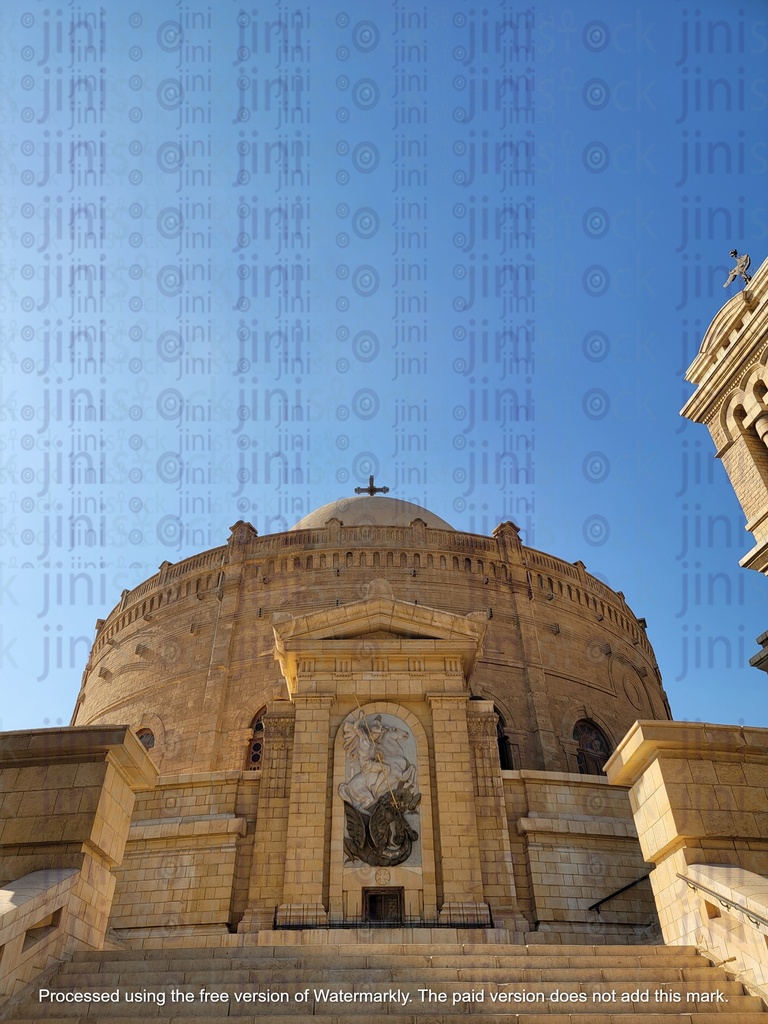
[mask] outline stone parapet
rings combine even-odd
[[[655,866],[651,880],[665,942],[672,944],[693,944],[717,954],[718,959],[731,961],[744,977],[765,995],[768,972],[767,921],[760,923],[760,913],[751,906],[759,941],[750,942],[743,929],[749,925],[745,912],[750,909],[749,899],[768,889],[768,730],[707,723],[636,722],[605,766],[611,783],[630,786],[630,799],[643,855]],[[754,967],[756,957],[763,974]]]
[[[152,788],[158,773],[141,744],[125,725],[80,727],[0,733],[0,885],[32,872],[53,867],[81,867],[84,854],[110,869],[122,860],[136,792]]]
[[[3,949],[0,995],[10,995],[56,958],[72,948],[103,949],[115,886],[114,868],[122,862],[136,793],[153,787],[157,773],[144,748],[126,726],[67,728],[0,733],[0,904],[0,945]]]
[[[431,528],[376,526],[328,526],[323,529],[297,530],[260,537],[251,528],[237,548],[237,559],[226,545],[175,563],[163,563],[159,572],[131,590],[124,592],[118,605],[99,623],[90,659],[94,662],[133,622],[144,621],[187,598],[203,601],[226,591],[238,575],[232,568],[233,561],[246,563],[249,574],[266,586],[291,585],[298,574],[306,585],[309,572],[315,587],[325,586],[334,574],[365,567],[388,571],[396,568],[419,571],[422,584],[427,569],[440,587],[458,575],[495,588],[509,584],[514,564],[529,569],[532,592],[568,594],[569,599],[602,614],[607,627],[629,636],[631,642],[653,657],[643,626],[626,604],[625,598],[585,571],[583,563],[574,564],[518,543],[510,543],[502,527],[492,537]]]

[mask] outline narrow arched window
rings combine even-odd
[[[602,775],[605,763],[609,758],[611,751],[609,742],[603,732],[590,720],[584,719],[577,722],[574,728],[573,737],[577,744],[577,759],[579,772],[583,774]]]
[[[246,767],[247,770],[253,770],[260,769],[262,765],[264,753],[264,724],[263,719],[266,709],[262,709],[255,717],[251,724],[252,734],[248,750],[248,755]]]
[[[155,738],[153,732],[147,728],[142,728],[137,731],[137,737],[147,751],[153,748],[155,744]]]
[[[497,717],[496,722],[498,747],[500,766],[502,770],[512,770],[514,766],[511,747],[509,740],[506,734],[506,724],[503,716],[497,707],[493,706]]]

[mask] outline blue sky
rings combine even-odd
[[[504,518],[520,523],[527,543],[569,560],[580,559],[646,617],[675,717],[768,725],[764,676],[746,665],[768,623],[765,581],[737,565],[752,540],[705,428],[683,422],[678,413],[692,389],[681,379],[711,318],[738,286],[723,291],[732,247],[763,262],[768,218],[765,199],[768,22],[763,4],[750,0],[725,16],[720,3],[488,5],[275,5],[267,16],[232,4],[209,9],[166,2],[53,9],[10,1],[2,9],[3,222],[0,268],[2,395],[1,660],[4,729],[68,722],[96,620],[161,564],[225,542],[232,522],[249,518],[261,533],[282,528],[375,475],[397,495],[429,506],[458,528],[487,534]]]

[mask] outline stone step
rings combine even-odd
[[[230,950],[228,956],[210,957],[200,955],[201,951],[183,951],[199,955],[182,957],[166,949],[161,956],[146,956],[142,953],[157,953],[161,951],[130,951],[133,955],[114,955],[119,951],[109,951],[102,956],[93,952],[75,954],[68,967],[71,971],[89,964],[99,964],[102,970],[123,969],[133,967],[150,970],[176,970],[182,963],[189,970],[261,968],[268,969],[302,968],[322,970],[327,968],[376,969],[409,967],[427,969],[444,967],[462,969],[492,966],[504,969],[542,969],[572,967],[592,968],[602,965],[621,968],[653,968],[702,965],[701,959],[695,952],[650,954],[646,952],[627,953],[604,956],[574,954],[544,953],[536,946],[532,952],[508,957],[495,954],[404,954],[396,955],[370,954],[363,947],[357,954],[332,955],[325,952],[304,952],[300,955],[267,957],[251,955],[251,949]]]
[[[315,974],[344,971],[386,972],[388,976],[405,976],[410,973],[443,971],[460,972],[463,976],[472,971],[487,971],[506,972],[512,977],[527,972],[571,971],[592,973],[604,970],[623,972],[630,978],[637,972],[650,973],[669,971],[712,969],[700,956],[678,957],[669,956],[665,958],[614,958],[605,962],[584,958],[531,957],[504,964],[490,957],[481,963],[454,958],[437,958],[430,964],[405,962],[401,959],[371,958],[324,958],[296,960],[250,960],[241,956],[227,961],[195,960],[131,961],[127,962],[109,961],[100,964],[96,960],[87,963],[69,962],[61,966],[60,976],[94,975],[167,974],[206,974],[239,971],[257,972],[265,976],[285,972],[309,971]]]
[[[503,1009],[490,1014],[486,1009],[441,1008],[430,1013],[394,1013],[372,1012],[360,1015],[358,1008],[347,1013],[338,1010],[312,1014],[310,1008],[301,1015],[291,1009],[285,1012],[273,1008],[254,1015],[253,1008],[249,1010],[228,1008],[224,1005],[214,1017],[210,1009],[202,1012],[196,1006],[168,1008],[153,1014],[134,1013],[126,1016],[126,1007],[113,1013],[101,1008],[92,1015],[60,1014],[54,1016],[42,1010],[30,1016],[12,1018],[13,1024],[38,1024],[42,1021],[63,1020],[85,1024],[134,1024],[138,1020],[162,1024],[183,1024],[187,1022],[218,1024],[230,1018],[253,1024],[304,1024],[312,1016],[321,1018],[325,1024],[371,1024],[395,1020],[400,1024],[454,1024],[468,1015],[473,1024],[600,1024],[630,1024],[641,1019],[650,1024],[764,1024],[765,1014],[752,1008],[721,1011],[644,1012],[633,1009],[609,1013],[588,1008],[582,1011],[543,1010],[515,1013]]]
[[[326,955],[336,958],[344,956],[384,956],[388,958],[406,955],[426,956],[477,956],[487,957],[566,956],[613,958],[619,956],[656,956],[675,955],[698,955],[694,946],[620,945],[569,945],[535,946],[478,943],[448,944],[432,943],[428,944],[367,942],[354,943],[272,946],[242,945],[220,947],[121,949],[99,951],[87,950],[73,953],[73,962],[116,960],[189,959],[214,959],[236,957],[291,959]]]
[[[105,965],[109,970],[84,970],[82,965],[64,964],[57,975],[57,987],[63,989],[82,988],[138,987],[149,985],[209,984],[218,980],[234,983],[256,985],[281,984],[293,981],[308,983],[345,983],[360,977],[369,982],[385,983],[394,982],[474,982],[478,981],[526,983],[551,982],[603,982],[654,983],[687,981],[705,984],[713,978],[712,968],[699,960],[696,966],[648,968],[592,967],[570,967],[541,969],[489,967],[479,968],[433,967],[426,972],[421,968],[406,967],[384,968],[324,968],[320,970],[290,967],[249,968],[231,965],[224,970],[210,966],[189,968],[195,961],[170,966],[166,969],[152,965],[115,968],[115,964]]]
[[[396,1018],[406,1024],[455,1024],[467,1014],[474,1024],[627,1024],[632,1018],[654,1024],[752,1024],[767,1020],[761,1000],[744,994],[743,987],[697,955],[692,947],[615,946],[503,947],[479,945],[427,947],[404,943],[396,946],[341,943],[335,946],[247,947],[170,950],[117,950],[78,953],[44,984],[53,992],[70,993],[121,992],[119,1002],[39,1002],[36,991],[16,1007],[13,1024],[59,1020],[109,1024],[146,1021],[156,1024],[204,1024],[229,1018],[262,1024],[302,1024],[310,1017],[322,1017],[323,1024],[383,1024]],[[319,989],[344,993],[398,993],[398,998],[384,1002],[332,1002],[316,996]],[[271,991],[281,1001],[261,1003],[237,1001],[237,994]],[[721,993],[721,1002],[686,1002],[689,993]],[[195,1002],[171,1002],[171,991],[193,994]],[[527,992],[531,1001],[499,1000],[498,995]],[[680,994],[680,1003],[657,1001],[655,992]],[[126,1003],[126,993],[143,994],[147,1001]],[[631,1001],[631,995],[650,992],[649,1002]],[[606,994],[607,999],[594,999],[594,993]],[[203,987],[210,998],[200,998]],[[226,994],[227,1001],[211,997]]]

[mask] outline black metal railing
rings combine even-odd
[[[414,928],[438,928],[485,929],[494,927],[491,913],[489,908],[487,918],[481,920],[476,916],[454,912],[447,914],[439,920],[426,919],[422,917],[402,915],[386,920],[375,920],[362,916],[347,916],[341,919],[329,918],[323,922],[318,922],[316,913],[311,910],[283,910],[278,917],[278,908],[276,906],[273,921],[274,930],[331,929],[348,929],[352,928],[373,929]]]
[[[677,877],[684,882],[692,890],[701,892],[712,900],[717,900],[723,908],[737,911],[748,919],[753,926],[764,931],[768,931],[768,919],[760,914],[704,885],[697,880],[693,880],[682,874],[677,873]]]
[[[587,908],[590,911],[594,910],[599,913],[602,905],[615,898],[642,882],[649,878],[649,873],[647,873],[637,879],[629,883],[608,895]]]

